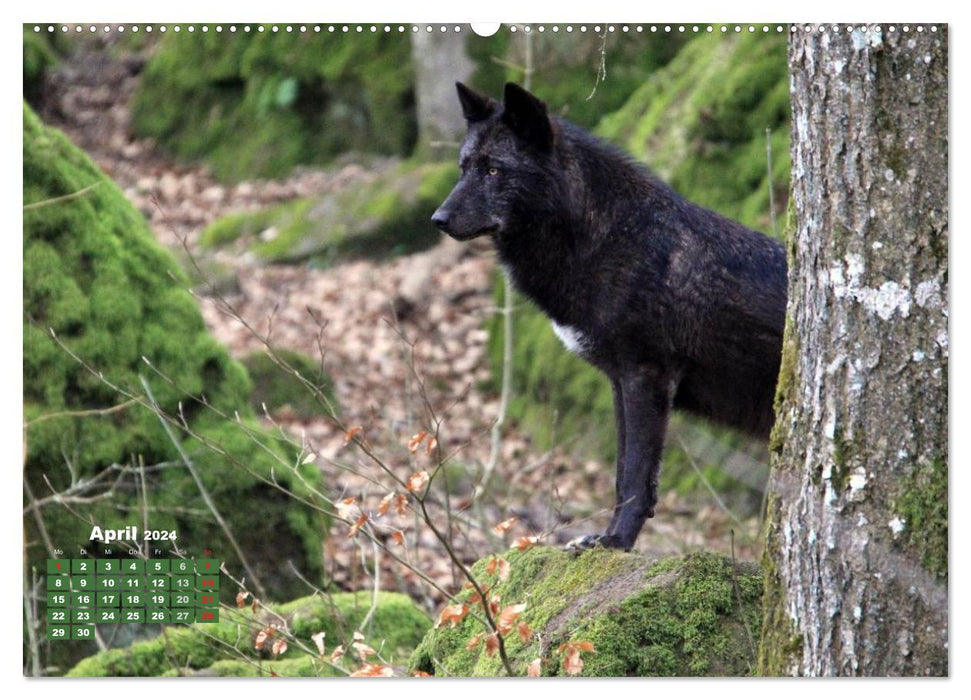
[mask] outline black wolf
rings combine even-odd
[[[606,534],[582,537],[571,545],[577,550],[598,544],[630,550],[657,501],[658,474],[669,409],[681,409],[765,437],[772,426],[774,390],[779,369],[787,296],[787,266],[782,244],[682,198],[638,163],[568,122],[548,115],[545,104],[519,86],[508,83],[501,104],[457,83],[459,99],[469,128],[460,152],[461,179],[431,219],[443,231],[459,241],[491,235],[500,261],[517,287],[544,309],[563,344],[606,373],[612,385],[618,437],[617,502]]]

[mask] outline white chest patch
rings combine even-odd
[[[562,326],[552,321],[552,329],[556,335],[568,350],[578,355],[582,355],[587,348],[587,341],[580,331],[570,326]]]

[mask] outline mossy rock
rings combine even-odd
[[[254,613],[248,605],[242,609],[222,608],[218,623],[165,628],[153,639],[136,642],[128,648],[105,651],[84,659],[65,675],[74,677],[228,676],[340,676],[347,675],[320,658],[313,636],[323,631],[328,655],[338,644],[350,649],[354,633],[367,616],[372,604],[371,592],[311,596],[283,604],[272,604]],[[391,664],[402,665],[430,627],[431,621],[406,595],[395,593],[379,593],[370,622],[363,631],[366,642]],[[288,640],[288,650],[276,657],[254,648],[257,633],[274,624],[281,630],[277,635]],[[350,650],[339,666],[352,671],[357,661]]]
[[[334,33],[324,36],[310,32],[216,32],[213,25],[204,33],[197,24],[197,31],[166,34],[145,66],[132,106],[132,124],[138,134],[154,138],[177,157],[190,161],[204,160],[218,177],[230,182],[251,177],[280,177],[298,164],[324,164],[346,150],[403,155],[410,153],[417,138],[409,35],[401,33]]]
[[[86,545],[93,524],[113,529],[147,520],[152,529],[175,530],[184,549],[209,547],[233,573],[243,574],[240,558],[200,495],[199,488],[156,412],[147,407],[142,381],[147,381],[159,411],[178,422],[171,428],[242,551],[267,589],[282,597],[307,590],[288,564],[312,579],[322,573],[322,538],[328,523],[315,506],[321,475],[311,464],[301,465],[294,448],[262,433],[247,402],[252,388],[245,369],[209,334],[179,264],[153,239],[147,224],[119,189],[59,131],[46,127],[25,104],[23,113],[24,337],[25,481],[37,499],[71,490],[90,498],[65,509],[53,501],[39,510],[45,533],[57,547],[87,546],[90,555],[103,551],[96,542]],[[33,515],[24,519],[27,562],[43,571],[43,537]]]
[[[584,676],[747,676],[754,672],[760,625],[762,575],[756,564],[739,564],[717,554],[699,553],[659,560],[600,548],[587,551],[578,557],[553,548],[537,547],[522,553],[511,551],[506,555],[511,570],[505,583],[486,573],[486,560],[478,562],[472,569],[479,582],[491,585],[491,593],[501,596],[501,607],[525,603],[526,607],[516,622],[526,622],[533,633],[525,644],[515,630],[504,637],[513,672],[525,676],[527,666],[536,658],[542,659],[542,675],[565,675],[561,644],[591,642],[595,651],[581,654]],[[506,676],[498,654],[490,656],[481,643],[470,648],[469,641],[485,628],[483,622],[473,617],[474,603],[469,614],[455,627],[444,625],[429,632],[410,659],[410,669],[443,676]],[[467,601],[468,592],[458,596]]]
[[[236,251],[250,251],[262,261],[270,263],[309,261],[317,267],[359,258],[380,259],[416,252],[432,246],[441,239],[441,235],[430,222],[430,217],[457,181],[459,169],[452,163],[421,163],[406,161],[378,176],[367,184],[354,186],[318,197],[299,199],[253,213],[234,214],[218,220],[205,229],[200,240],[202,245],[211,249],[232,244]]]
[[[766,129],[771,132],[772,182],[777,217],[784,213],[789,187],[789,101],[785,35],[767,34],[705,35],[693,39],[662,69],[650,76],[615,113],[604,116],[595,132],[622,147],[641,160],[685,198],[772,236],[772,222],[769,209],[769,189]]]
[[[267,411],[271,414],[285,412],[301,418],[310,418],[322,416],[336,416],[339,412],[332,379],[316,361],[295,351],[275,349],[272,356],[267,352],[259,351],[242,358],[241,362],[248,372],[253,388],[249,403],[258,414]]]

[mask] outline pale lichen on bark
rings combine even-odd
[[[784,354],[797,347],[799,355],[784,362],[773,442],[773,471],[766,529],[766,615],[761,660],[763,673],[814,675],[938,675],[947,673],[946,505],[947,411],[947,27],[924,25],[923,31],[867,27],[867,31],[797,30],[790,37],[793,191],[796,223],[790,243],[789,321]]]

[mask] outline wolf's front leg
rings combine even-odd
[[[616,480],[616,503],[613,516],[605,534],[581,537],[568,543],[567,549],[577,552],[597,545],[629,551],[633,546],[646,519],[653,516],[657,500],[658,477],[668,416],[676,387],[676,382],[672,374],[650,366],[641,366],[625,372],[613,381],[613,386],[618,439],[618,458]]]

